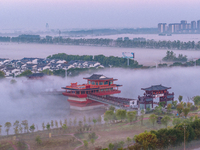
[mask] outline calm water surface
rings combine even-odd
[[[159,63],[166,54],[167,49],[149,49],[127,48],[105,47],[83,46],[78,46],[62,45],[40,44],[28,44],[6,43],[0,43],[0,58],[21,59],[24,57],[34,57],[45,58],[50,55],[59,53],[63,53],[75,55],[97,55],[102,54],[106,56],[115,56],[122,57],[122,52],[134,52],[135,54],[135,60],[137,60],[140,64],[149,65],[155,65],[155,63]],[[200,58],[200,51],[190,50],[173,50],[177,55],[180,54],[187,55],[189,60],[193,59],[194,58]]]

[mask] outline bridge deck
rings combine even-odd
[[[117,108],[128,110],[136,110],[137,108],[136,106],[135,108],[129,107],[129,105],[131,100],[134,100],[132,99],[123,98],[110,96],[105,97],[93,95],[91,94],[87,94],[88,99],[89,99],[102,103],[109,105],[111,105]]]

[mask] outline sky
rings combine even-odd
[[[152,27],[157,27],[158,22],[164,22],[169,23],[180,22],[180,20],[186,20],[189,22],[193,20],[200,20],[199,12],[200,2],[199,0],[44,0],[0,0],[0,30],[5,29],[37,29],[44,30],[47,22],[51,29],[69,29],[112,28],[129,28]]]

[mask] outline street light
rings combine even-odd
[[[185,150],[185,130],[187,127],[185,124],[185,122],[183,126],[184,130],[184,150]]]

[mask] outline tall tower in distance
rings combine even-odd
[[[197,30],[200,30],[200,20],[198,20],[197,23]]]
[[[196,28],[196,21],[191,21],[191,29],[195,30]]]
[[[167,30],[167,24],[165,23],[159,23],[158,25],[158,29],[159,33],[165,33]]]
[[[46,30],[49,30],[49,25],[50,24],[46,23]]]

